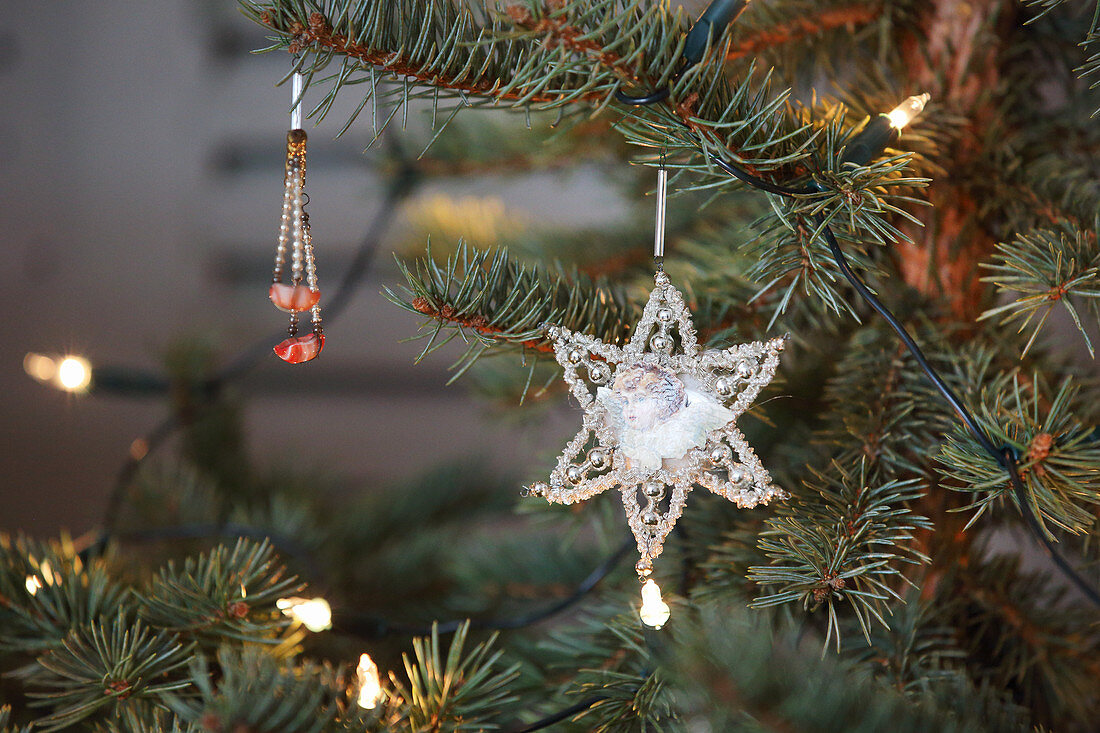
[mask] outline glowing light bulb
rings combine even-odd
[[[55,576],[52,570],[52,568],[48,560],[44,560],[41,564],[39,569],[46,584],[52,586],[56,584],[60,584],[60,576]]]
[[[69,356],[55,358],[42,354],[30,352],[25,355],[23,362],[24,371],[35,380],[71,392],[85,391],[92,380],[92,367],[88,360],[78,356]]]
[[[916,117],[921,113],[927,103],[930,99],[930,94],[926,93],[909,97],[887,114],[891,127],[900,131]]]
[[[56,382],[62,389],[72,392],[82,391],[87,388],[91,380],[91,364],[85,359],[78,356],[65,356],[57,366]]]
[[[667,622],[670,616],[670,607],[662,600],[660,588],[653,579],[649,579],[643,584],[641,593],[642,599],[642,604],[639,615],[644,624],[659,629]]]
[[[32,596],[36,595],[37,591],[43,587],[43,584],[40,578],[35,575],[27,575],[25,582],[26,589]]]
[[[293,618],[311,631],[318,632],[331,628],[331,609],[329,604],[325,599],[318,597],[310,599],[292,597],[277,600],[276,605],[284,614]]]
[[[57,363],[53,358],[39,353],[30,352],[25,355],[23,362],[23,366],[26,373],[35,380],[45,383],[47,383],[54,379],[57,373]]]
[[[378,669],[369,654],[363,653],[360,658],[356,671],[359,688],[357,702],[360,707],[367,709],[372,709],[376,707],[383,695]]]

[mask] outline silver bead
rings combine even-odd
[[[729,468],[728,475],[728,479],[731,484],[737,485],[742,483],[745,481],[746,477],[744,470],[738,467]]]
[[[643,490],[646,496],[655,498],[660,497],[664,494],[664,486],[661,482],[655,481],[650,481],[645,484]]]
[[[746,361],[741,361],[736,368],[737,375],[743,378],[748,378],[754,373],[754,369],[750,362]]]
[[[635,567],[636,571],[640,577],[648,577],[652,572],[652,562],[646,559],[642,559],[637,562]]]
[[[721,397],[727,397],[731,395],[733,391],[732,386],[727,378],[721,377],[715,381],[715,390]]]
[[[669,284],[670,280],[666,273],[662,271],[660,271],[655,274],[655,282],[657,286],[665,286]]]
[[[658,524],[659,518],[655,512],[650,511],[643,514],[642,519],[643,523],[650,526],[654,526]]]
[[[657,310],[656,315],[657,320],[664,322],[671,322],[673,318],[673,313],[671,309],[666,307],[662,307]]]
[[[716,464],[723,464],[730,460],[732,456],[732,451],[731,447],[723,443],[713,448],[710,454],[710,460]]]
[[[661,334],[657,334],[651,338],[650,343],[651,348],[655,351],[662,352],[668,351],[671,347],[671,342],[667,337]]]
[[[544,482],[538,482],[521,490],[521,496],[542,497],[546,496],[549,490],[549,485]]]
[[[593,362],[589,368],[589,377],[593,383],[604,384],[610,379],[610,369],[605,362]]]
[[[576,466],[570,466],[566,471],[566,477],[569,482],[573,484],[577,484],[581,482],[583,474],[580,468]]]
[[[575,364],[579,364],[584,358],[583,352],[577,349],[573,349],[567,353],[567,359],[570,363]]]
[[[607,455],[605,451],[601,449],[593,449],[589,454],[588,458],[589,462],[593,468],[601,469],[607,465]]]

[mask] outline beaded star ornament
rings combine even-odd
[[[554,325],[547,329],[570,391],[584,410],[582,429],[566,446],[548,480],[528,487],[527,493],[559,504],[573,504],[609,490],[619,491],[641,557],[636,567],[641,580],[646,581],[692,490],[700,486],[746,509],[788,496],[776,486],[735,422],[774,376],[785,341],[784,337],[714,350],[701,349],[686,301],[662,269],[666,170],[659,168],[655,286],[630,341],[623,348]]]
[[[304,190],[305,183],[307,135],[302,128],[301,101],[303,81],[301,73],[294,73],[292,86],[293,104],[291,115],[291,129],[287,132],[286,158],[282,212],[276,250],[272,283],[269,289],[269,298],[277,308],[290,314],[288,337],[274,347],[274,353],[288,363],[295,364],[312,360],[322,351],[325,340],[321,321],[320,296],[308,213],[304,209],[309,197]],[[299,335],[299,313],[310,311],[312,330],[308,335]],[[288,282],[284,282],[287,251],[290,250],[291,268]]]

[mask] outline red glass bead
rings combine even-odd
[[[312,333],[305,336],[287,338],[272,349],[278,357],[291,364],[303,363],[314,359],[322,350],[324,346],[324,335]]]
[[[279,309],[288,312],[301,312],[309,310],[320,301],[321,294],[319,290],[312,290],[304,285],[294,285],[282,283],[273,283],[269,290],[269,298]]]

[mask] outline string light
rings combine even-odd
[[[57,375],[58,382],[65,390],[73,392],[85,390],[91,380],[91,365],[87,360],[76,356],[67,356],[59,363]]]
[[[23,362],[24,369],[27,374],[38,381],[45,383],[49,382],[54,379],[57,373],[57,364],[54,359],[42,354],[31,352],[25,355]]]
[[[325,599],[318,597],[310,599],[291,597],[276,600],[276,605],[284,614],[293,618],[311,631],[320,632],[331,628],[331,607]]]
[[[659,629],[670,619],[670,607],[662,600],[660,588],[654,580],[650,579],[643,584],[641,593],[642,603],[639,613],[640,618],[646,625]]]
[[[24,371],[35,380],[69,392],[82,392],[87,390],[92,378],[92,367],[88,360],[79,356],[68,355],[58,359],[45,355],[32,352],[26,354],[23,361]]]
[[[61,584],[61,576],[53,572],[51,565],[48,560],[43,560],[39,567],[39,571],[41,576],[33,574],[27,575],[25,579],[25,587],[28,593],[33,596],[46,585],[52,586]],[[31,561],[35,560],[32,556]]]
[[[887,114],[891,127],[899,131],[903,129],[910,122],[922,112],[925,106],[930,99],[930,94],[925,93],[920,95],[910,96]]]
[[[356,671],[359,689],[357,702],[360,707],[367,709],[374,709],[380,701],[383,695],[378,669],[368,653],[362,653]]]
[[[846,146],[841,163],[862,166],[867,165],[873,160],[881,156],[887,147],[896,143],[903,128],[920,114],[930,99],[930,95],[926,93],[909,97],[888,113],[880,114],[869,122]]]

